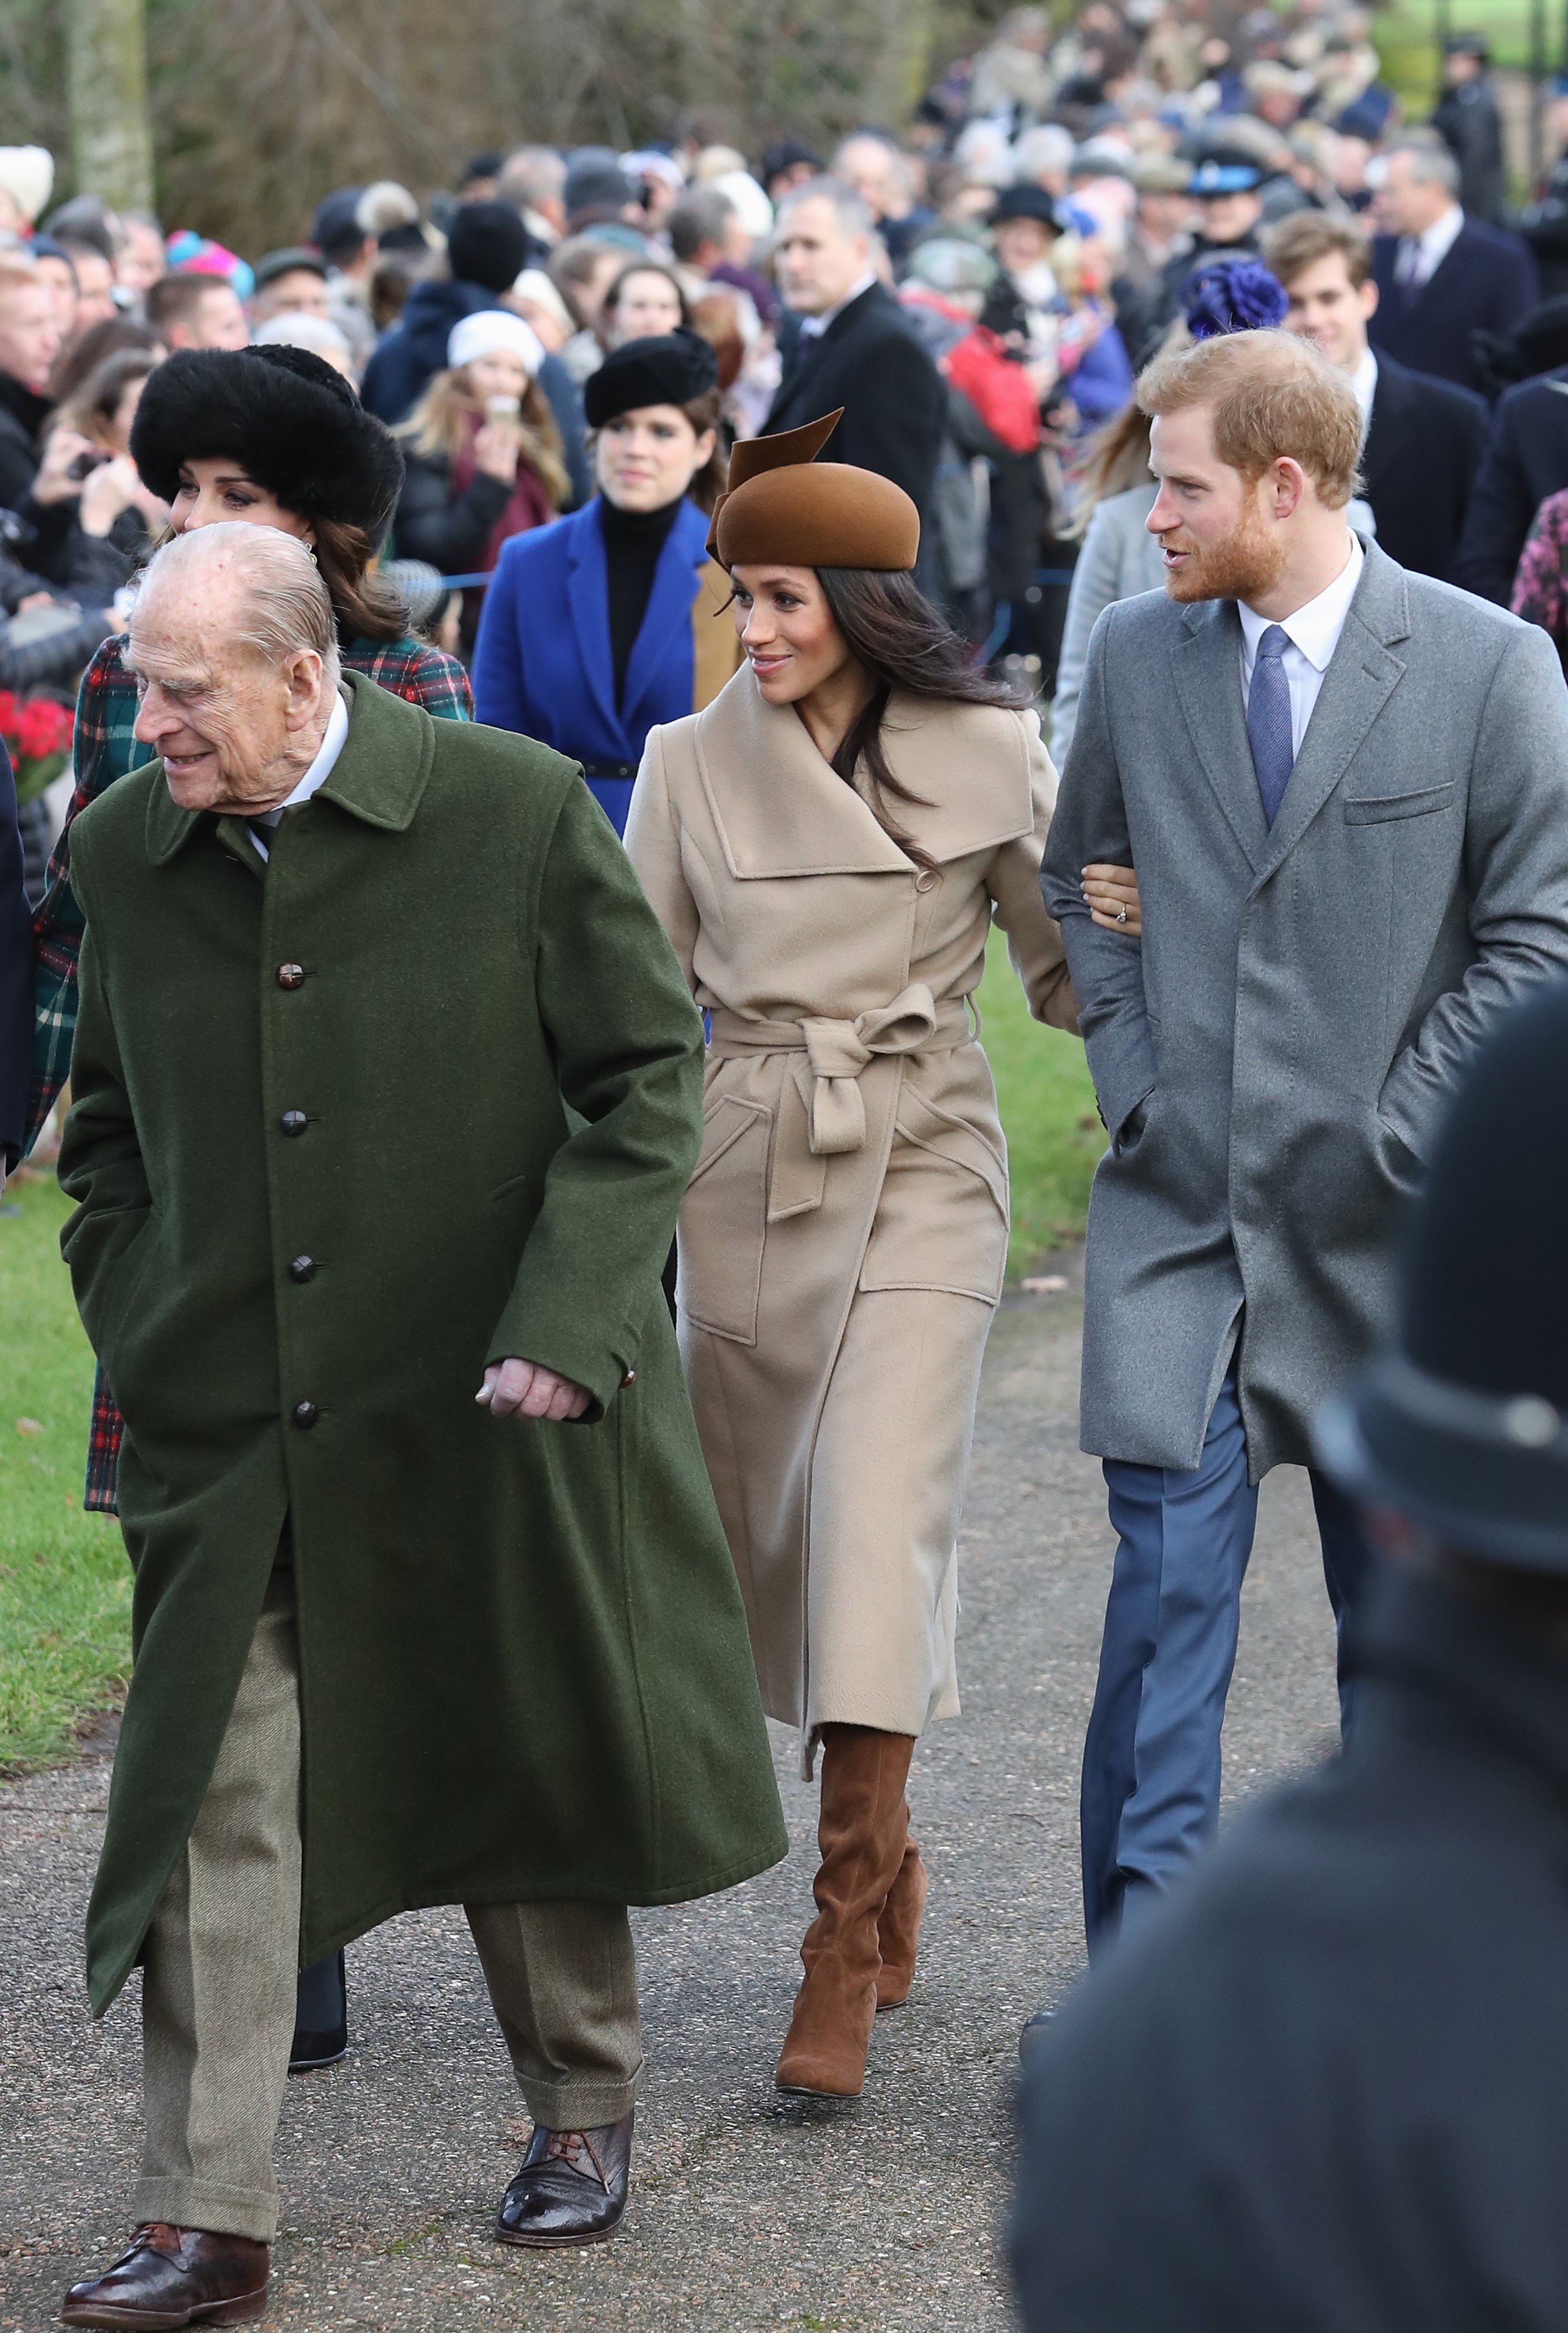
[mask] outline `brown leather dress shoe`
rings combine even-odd
[[[145,2333],[167,2333],[195,2325],[228,2326],[260,2319],[267,2309],[269,2250],[266,2244],[234,2236],[154,2223],[138,2226],[129,2249],[102,2276],[72,2285],[61,2310],[62,2322],[73,2327],[143,2328]]]
[[[615,2125],[585,2130],[554,2131],[536,2126],[521,2168],[508,2188],[500,2209],[495,2233],[501,2242],[540,2248],[557,2248],[586,2244],[609,2238],[619,2225],[626,2209],[635,2115],[631,2111]]]

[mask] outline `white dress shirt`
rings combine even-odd
[[[1401,236],[1396,259],[1395,281],[1403,287],[1420,287],[1428,283],[1450,249],[1464,225],[1464,214],[1459,205],[1454,202],[1420,237]]]
[[[1362,439],[1363,450],[1370,425],[1378,376],[1378,367],[1375,353],[1368,345],[1350,378],[1362,414]]]
[[[259,826],[275,828],[287,810],[306,802],[327,781],[340,754],[349,734],[349,710],[344,692],[338,690],[320,748],[285,801],[271,811],[255,813],[249,821],[253,843],[263,859],[270,858],[269,849],[255,830]]]
[[[1364,554],[1356,535],[1350,533],[1350,551],[1343,569],[1328,587],[1286,619],[1275,619],[1261,614],[1244,602],[1237,602],[1242,632],[1240,667],[1244,706],[1250,687],[1258,643],[1270,624],[1279,621],[1289,643],[1281,659],[1290,692],[1293,754],[1297,756],[1328,666],[1339,640],[1364,562]]]
[[[1350,377],[1362,415],[1361,450],[1364,457],[1378,378],[1378,366],[1374,351],[1368,346]],[[1356,533],[1364,537],[1376,537],[1376,522],[1371,505],[1362,496],[1356,496],[1346,508],[1347,523]]]
[[[798,329],[798,340],[807,341],[821,336],[850,303],[861,296],[878,280],[875,271],[867,271],[852,287],[840,301],[818,316],[802,316]]]

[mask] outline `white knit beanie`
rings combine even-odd
[[[503,350],[521,359],[531,379],[537,378],[546,353],[539,336],[524,319],[506,310],[483,310],[460,320],[450,334],[447,348],[447,366],[454,370],[486,355]]]

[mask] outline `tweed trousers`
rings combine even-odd
[[[274,1571],[219,1758],[189,1839],[155,1911],[144,1950],[143,2017],[145,2144],[133,2216],[271,2242],[279,2218],[272,2156],[294,2026],[301,1887],[301,1721],[292,1572]],[[632,1934],[624,1907],[582,1902],[464,1906],[489,1992],[525,2103],[536,2123],[550,2128],[594,2128],[620,2119],[637,2096],[642,2066]]]

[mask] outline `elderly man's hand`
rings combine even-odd
[[[569,1421],[584,1416],[591,1399],[588,1390],[544,1366],[526,1359],[514,1358],[486,1367],[483,1384],[475,1400],[500,1416],[518,1416],[557,1422]]]

